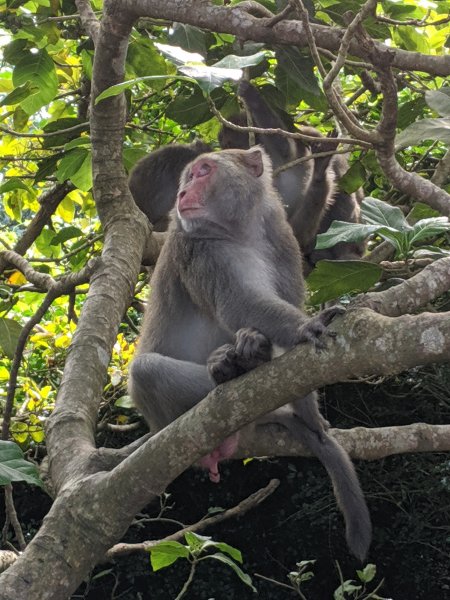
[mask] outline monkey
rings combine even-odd
[[[326,259],[335,259],[348,260],[361,258],[365,248],[364,244],[346,243],[342,242],[327,250],[315,250],[316,234],[325,232],[334,220],[353,222],[359,222],[361,193],[350,194],[336,189],[335,183],[349,168],[346,160],[341,154],[309,160],[278,173],[275,177],[275,185],[284,202],[289,221],[302,250],[304,261],[304,275],[308,275],[319,260]],[[301,140],[295,140],[279,135],[256,134],[256,142],[263,145],[271,158],[275,170],[292,161],[322,151],[331,150],[336,147],[336,142],[331,138],[325,138],[314,127],[302,126],[300,132],[313,137],[317,137],[317,142],[312,142],[309,146]],[[273,112],[256,88],[246,80],[241,80],[238,91],[239,96],[243,99],[252,119],[253,125],[262,128],[278,128],[295,131],[294,127],[283,122],[282,118]],[[222,149],[236,148],[249,149],[248,134],[223,126],[219,134],[219,143]],[[229,120],[235,124],[242,126],[247,126],[247,114],[243,112],[233,116]]]
[[[311,343],[320,348],[329,323],[342,310],[337,307],[328,308],[309,319],[303,311],[304,293],[301,252],[288,221],[279,196],[273,185],[270,158],[261,146],[247,150],[229,150],[203,154],[186,166],[181,176],[174,219],[156,265],[151,284],[151,298],[145,314],[136,354],[130,366],[129,388],[131,397],[153,432],[159,431],[198,403],[221,381],[249,370],[266,359],[275,347],[289,349],[300,343]],[[347,454],[327,432],[327,426],[318,409],[314,394],[267,415],[268,420],[288,428],[324,465],[330,475],[345,518],[348,544],[353,553],[362,560],[369,547],[371,535],[370,517],[355,471]],[[238,433],[234,433],[199,463],[209,470],[211,481],[219,481],[218,461],[232,456],[238,444]],[[241,363],[237,366],[232,362],[230,372],[225,372],[226,352],[239,352]],[[243,336],[241,329],[249,329],[253,334]],[[242,345],[251,347],[251,352],[242,351]]]
[[[168,213],[174,207],[180,176],[185,166],[200,154],[211,151],[211,146],[199,140],[189,144],[170,144],[152,152],[138,161],[131,171],[129,178],[129,187],[134,200],[137,205],[147,217],[152,224],[155,231],[166,231],[169,222]]]

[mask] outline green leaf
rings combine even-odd
[[[358,577],[362,583],[370,583],[374,578],[376,574],[376,565],[374,564],[369,563],[361,570],[356,570]]]
[[[241,69],[223,68],[201,64],[196,64],[194,65],[185,65],[179,68],[180,72],[196,81],[200,88],[206,93],[211,93],[214,89],[222,86],[225,81],[239,81],[242,77],[243,73]]]
[[[397,126],[402,130],[412,123],[415,122],[418,117],[421,116],[426,105],[425,98],[421,96],[412,100],[405,102],[399,106],[398,115]]]
[[[242,69],[259,64],[265,59],[266,55],[266,51],[260,51],[252,55],[239,56],[235,55],[228,55],[213,65],[214,67],[218,67],[228,69]]]
[[[36,183],[43,180],[47,177],[54,174],[57,168],[57,163],[61,156],[57,154],[41,159],[38,164],[39,166],[34,178],[33,182]]]
[[[356,586],[352,580],[348,580],[343,582],[341,586],[338,587],[334,593],[334,600],[346,600],[348,594],[355,594],[355,592],[359,592],[362,588],[362,586]]]
[[[408,146],[418,145],[425,140],[438,140],[446,143],[450,143],[450,118],[430,118],[417,121],[409,126],[396,136],[396,148],[402,148]]]
[[[207,53],[206,41],[206,33],[202,30],[196,27],[179,23],[173,23],[169,36],[169,40],[172,45],[180,47],[187,51],[192,52],[199,53],[205,57]]]
[[[217,553],[203,558],[206,559],[214,559],[227,565],[237,574],[241,581],[251,588],[253,592],[257,592],[256,588],[253,585],[251,577],[248,574],[244,573],[238,565],[226,555],[219,553]]]
[[[84,236],[84,233],[77,227],[73,226],[69,226],[60,230],[54,237],[50,244],[57,245],[67,241],[70,239],[76,238]]]
[[[399,231],[407,231],[412,229],[402,212],[398,207],[394,207],[376,198],[366,197],[361,204],[361,213],[363,221],[369,224],[376,224],[393,228]]]
[[[18,445],[13,442],[0,440],[0,485],[6,485],[13,482],[22,481],[42,487],[43,485],[39,475],[38,471],[34,465],[23,458],[23,453]]]
[[[333,221],[329,229],[324,233],[317,236],[315,249],[324,249],[332,247],[341,242],[360,242],[364,240],[372,234],[376,233],[380,230],[380,225],[374,225],[344,222],[340,221]]]
[[[175,70],[173,66],[164,59],[151,40],[143,38],[131,42],[128,48],[127,55],[127,63],[137,77],[143,77],[150,73],[153,75],[169,75],[171,71]]]
[[[199,552],[204,548],[206,543],[211,542],[211,537],[207,536],[202,536],[202,535],[187,531],[184,535],[187,544],[191,552]]]
[[[114,405],[119,408],[131,409],[135,408],[135,406],[131,398],[132,397],[128,395],[124,395],[119,398],[119,399],[115,401]]]
[[[10,106],[15,105],[20,103],[31,95],[36,93],[39,89],[39,87],[30,81],[26,81],[24,84],[17,87],[0,101],[0,106]]]
[[[35,113],[41,108],[49,103],[56,96],[58,88],[58,80],[53,61],[44,49],[34,53],[30,53],[18,62],[13,72],[13,82],[15,86],[20,86],[29,81],[38,88],[38,92],[22,101],[21,105],[24,111],[30,115]]]
[[[350,194],[358,190],[365,182],[367,178],[367,174],[365,168],[361,162],[357,161],[358,162],[353,163],[343,176],[338,181],[339,188],[349,194]]]
[[[157,571],[170,565],[177,561],[180,558],[188,558],[190,554],[188,548],[176,541],[170,541],[166,542],[163,542],[149,549],[150,555],[150,560],[153,571]]]
[[[19,336],[22,330],[22,326],[18,322],[11,319],[4,318],[0,318],[0,346],[6,356],[11,359],[14,357],[15,350],[17,346]]]
[[[310,304],[321,304],[350,293],[359,292],[364,292],[368,290],[379,281],[383,271],[379,265],[361,261],[336,261],[322,260],[317,263],[316,267],[311,273],[307,279],[307,283],[310,293]]]
[[[43,133],[47,134],[51,133],[55,135],[43,138],[43,144],[44,148],[51,148],[65,145],[70,141],[74,139],[79,139],[81,129],[75,129],[75,131],[63,131],[83,124],[80,119],[73,117],[64,117],[47,123],[43,129]],[[82,138],[86,140],[90,138]]]
[[[192,83],[196,83],[195,79],[176,74],[172,75],[163,75],[149,76],[141,77],[126,81],[119,84],[114,85],[108,88],[98,95],[95,100],[95,104],[107,98],[115,96],[132,87],[138,83],[143,82],[155,80],[160,80],[171,79],[191,82]]]
[[[78,147],[68,152],[60,161],[56,174],[58,181],[62,182],[69,178],[74,185],[83,191],[89,191],[92,186],[92,177],[91,152],[87,149],[83,147]]]
[[[434,218],[423,219],[418,221],[414,224],[413,229],[408,236],[411,245],[425,239],[439,235],[447,231],[450,231],[450,224],[447,217],[436,217]]]
[[[315,67],[310,55],[306,56],[296,48],[277,47],[276,52],[277,62],[276,73],[276,87],[281,90],[287,99],[287,103],[293,105],[297,105],[300,100],[305,100],[310,106],[322,111],[327,109],[327,102],[325,97],[319,86],[315,73]]]
[[[174,100],[168,106],[165,112],[165,116],[175,121],[181,125],[189,127],[193,127],[207,120],[211,115],[209,106],[202,91],[197,87],[193,90],[186,90],[178,94]]]
[[[425,95],[426,102],[430,108],[431,108],[436,112],[442,117],[450,117],[450,86],[448,87],[444,87],[439,90],[426,90]]]
[[[19,189],[25,190],[29,193],[32,193],[32,191],[23,181],[16,177],[13,177],[0,186],[0,193],[4,193]]]
[[[433,209],[428,205],[417,201],[414,205],[411,211],[408,216],[411,222],[417,221],[421,219],[438,217],[440,215],[439,211]]]
[[[235,548],[228,544],[223,542],[212,542],[212,546],[213,545],[222,552],[227,554],[231,556],[234,560],[240,563],[243,563],[242,554],[237,548]]]

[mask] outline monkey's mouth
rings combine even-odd
[[[205,207],[203,203],[197,198],[193,198],[186,194],[182,192],[179,195],[178,200],[177,207],[179,214],[183,216],[183,218],[194,218],[200,216],[200,213],[204,211]]]

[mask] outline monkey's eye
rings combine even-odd
[[[202,177],[208,175],[211,171],[211,166],[207,163],[203,163],[200,167],[197,173],[198,178],[199,177]]]
[[[189,181],[191,181],[193,179],[194,175],[193,175],[192,171],[191,171],[188,176],[187,179]]]

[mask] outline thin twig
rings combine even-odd
[[[24,537],[20,523],[17,516],[17,511],[16,513],[13,497],[13,489],[11,484],[7,484],[9,485],[4,486],[5,496],[5,509],[8,516],[10,522],[12,526],[21,551],[25,550],[26,546],[26,542]]]
[[[107,553],[107,557],[112,558],[116,556],[135,552],[146,551],[163,541],[177,541],[183,538],[185,532],[193,532],[200,531],[210,526],[218,523],[229,518],[242,515],[259,504],[275,491],[281,482],[276,479],[272,479],[267,486],[252,494],[237,505],[223,512],[201,520],[194,524],[185,527],[175,533],[168,536],[161,540],[151,540],[136,544],[128,544],[122,543],[114,545]]]

